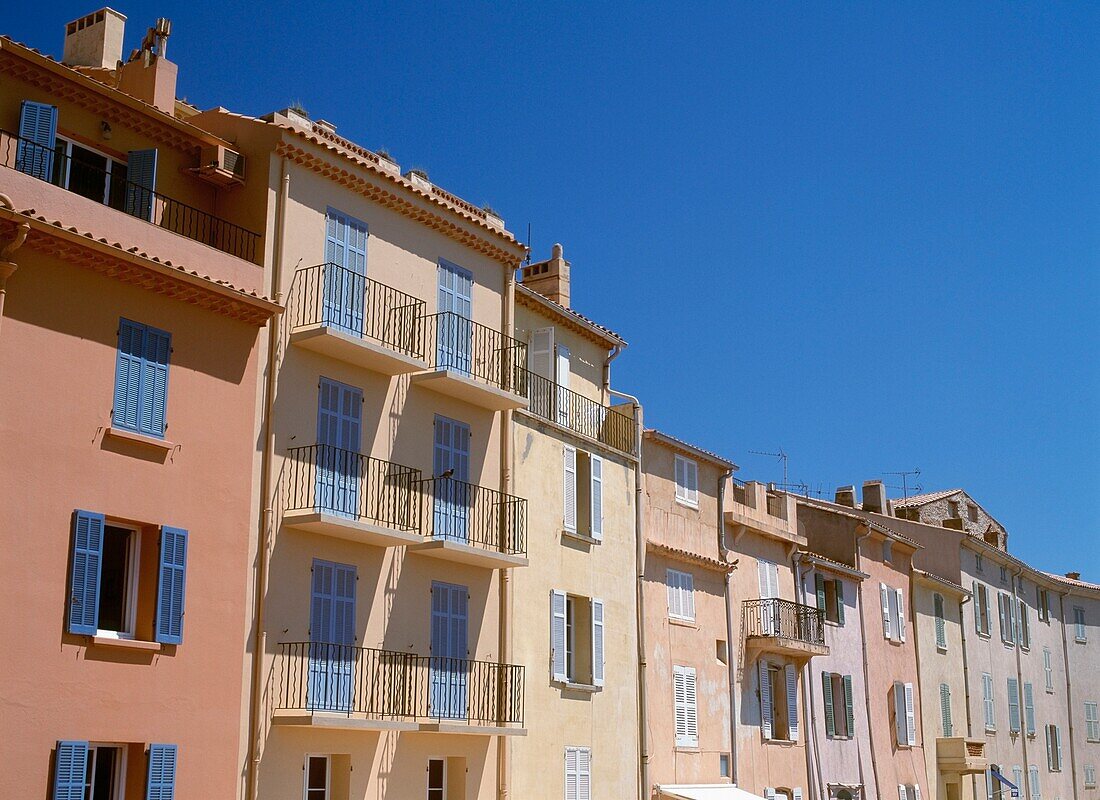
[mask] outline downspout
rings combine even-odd
[[[1065,599],[1069,596],[1069,592],[1060,592],[1059,596],[1061,616],[1060,622],[1062,630],[1063,656],[1064,671],[1066,678],[1066,705],[1068,712],[1069,725],[1068,734],[1070,745],[1070,756],[1074,797],[1081,797],[1077,784],[1078,780],[1076,762],[1076,749],[1074,733],[1071,669],[1069,663],[1069,655],[1065,609]]]
[[[737,718],[736,675],[737,671],[734,655],[736,651],[734,647],[734,626],[732,602],[732,572],[737,562],[735,560],[732,565],[728,566],[724,581],[725,616],[727,639],[727,662],[729,705],[730,761],[731,783],[736,786],[738,781],[737,758]],[[724,512],[726,484],[733,478],[736,466],[725,471],[719,479],[718,494],[718,541],[721,560],[728,564],[730,551],[726,546]]]
[[[913,568],[913,559],[910,555],[910,564],[908,592],[909,618],[912,622],[911,626],[916,673],[915,692],[916,703],[919,707],[922,694],[921,675],[921,649],[920,644],[921,638],[916,610]],[[921,709],[921,734],[920,738],[922,751],[921,768],[925,777],[925,785],[931,788],[930,775],[928,768],[926,745],[923,728],[925,722],[923,706]],[[938,797],[938,771],[931,773],[935,776],[936,794]],[[946,620],[945,622],[945,637],[946,635]]]
[[[816,719],[813,714],[816,702],[811,666],[808,659],[803,670],[805,719],[806,723],[806,755],[808,779],[815,773],[817,777],[814,793],[818,800],[822,800],[826,797],[819,745],[819,739],[815,725]],[[801,556],[796,554],[794,561],[796,584],[799,603],[808,606],[806,588],[798,565],[803,562]]]
[[[1024,763],[1025,767],[1030,764],[1028,752],[1028,737],[1026,733],[1026,710],[1023,695],[1023,682],[1021,648],[1020,642],[1019,603],[1018,590],[1020,577],[1023,571],[1022,565],[1014,574],[1012,580],[1013,591],[1012,596],[1012,606],[1010,618],[1013,622],[1013,637],[1017,677],[1017,699],[1020,716],[1020,738],[1022,746]],[[1029,792],[1032,792],[1030,769],[1028,769],[1026,779]]]
[[[857,586],[857,600],[859,611],[861,639],[864,643],[863,652],[863,676],[866,718],[868,727],[868,740],[871,751],[870,759],[876,795],[881,800],[880,787],[876,761],[874,757],[874,727],[871,723],[872,714],[871,709],[869,659],[868,655],[866,622],[862,600],[864,580],[860,580]],[[854,562],[856,569],[860,572],[864,572],[861,565],[861,542],[871,535],[872,530],[869,524],[864,523],[867,532],[857,538],[855,544]],[[862,758],[860,758],[861,772],[862,779]],[[864,781],[864,789],[867,787]]]
[[[966,594],[959,603],[962,658],[964,697],[964,703],[966,715],[966,730],[968,738],[973,738],[972,714],[970,706],[971,699],[966,632],[966,615],[963,610],[963,606],[969,601],[978,602],[974,594]],[[970,778],[973,797],[977,797],[978,788],[976,775],[971,773]],[[962,785],[962,781],[960,777],[960,792]]]
[[[498,620],[498,646],[499,660],[502,665],[510,663],[509,608],[511,569],[500,569]],[[512,410],[506,409],[501,412],[500,445],[501,473],[501,490],[506,496],[513,493],[512,446]],[[508,268],[502,313],[502,329],[506,336],[514,337],[514,309],[517,266]],[[498,739],[498,798],[506,800],[509,790],[509,736],[501,735]],[[514,368],[509,380],[514,380],[518,370]],[[511,365],[525,370],[527,365]],[[503,699],[503,692],[499,692],[498,699]]]
[[[0,323],[2,323],[7,281],[19,266],[12,259],[15,252],[23,245],[30,231],[30,224],[24,221],[18,224],[14,237],[0,249]],[[0,193],[0,205],[14,212],[16,210],[12,201],[8,195]]]
[[[269,321],[268,358],[264,403],[263,436],[265,441],[261,467],[261,503],[263,507],[259,528],[258,559],[254,604],[255,634],[252,665],[251,714],[249,729],[249,749],[248,796],[253,800],[258,798],[258,776],[261,746],[261,689],[266,641],[264,619],[271,531],[274,517],[271,498],[272,470],[275,443],[274,438],[273,414],[278,360],[279,326],[273,318]],[[285,156],[281,159],[281,175],[279,201],[276,214],[274,250],[272,260],[272,294],[276,302],[282,303],[282,264],[285,234],[285,218],[289,195],[290,176],[287,170],[287,160]]]

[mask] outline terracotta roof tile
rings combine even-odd
[[[676,548],[665,544],[647,540],[647,548],[687,562],[692,563],[722,572],[732,572],[737,567],[737,561],[725,562],[687,550]]]
[[[593,329],[624,348],[627,344],[619,334],[572,309],[554,301],[520,283],[516,283],[517,296],[525,297],[547,307],[562,316],[572,319],[583,326]]]
[[[730,460],[713,452],[692,444],[676,437],[654,428],[647,428],[643,434],[648,438],[653,438],[703,456],[715,463],[730,469],[738,469],[737,465]]]
[[[1093,583],[1077,579],[1070,578],[1066,576],[1047,572],[1041,573],[1056,581],[1078,587],[1096,590],[1100,590],[1100,584]]]
[[[921,494],[902,499],[893,499],[892,502],[895,508],[900,507],[908,507],[918,505],[922,505],[942,499],[965,490],[959,488]]]

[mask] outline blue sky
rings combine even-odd
[[[1100,5],[1089,3],[814,3],[618,4],[320,3],[267,2],[263,11],[209,2],[143,2],[120,3],[128,18],[127,51],[158,15],[174,20],[168,55],[181,65],[179,91],[195,104],[262,114],[297,101],[367,148],[387,147],[404,167],[422,166],[435,182],[474,202],[492,204],[522,239],[530,222],[536,259],[561,240],[573,265],[573,306],[622,333],[631,346],[616,363],[615,384],[644,398],[648,423],[734,458],[745,478],[781,481],[780,463],[750,450],[788,452],[791,478],[831,495],[834,487],[920,466],[925,490],[963,486],[1010,529],[1010,550],[1043,569],[1075,569],[1100,582],[1100,458],[1098,327],[1100,231]],[[56,1],[43,7],[11,3],[0,15],[0,31],[59,56],[64,23],[94,7]]]

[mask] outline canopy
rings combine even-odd
[[[993,777],[1002,784],[1011,790],[1011,796],[1017,799],[1020,795],[1018,786],[1017,786],[1006,778],[997,770],[990,769],[990,772]]]
[[[664,800],[765,800],[759,796],[738,788],[730,784],[702,784],[698,785],[658,785],[658,797]]]

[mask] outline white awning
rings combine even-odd
[[[658,797],[664,800],[763,800],[765,799],[730,784],[701,784],[699,785],[657,785]]]

